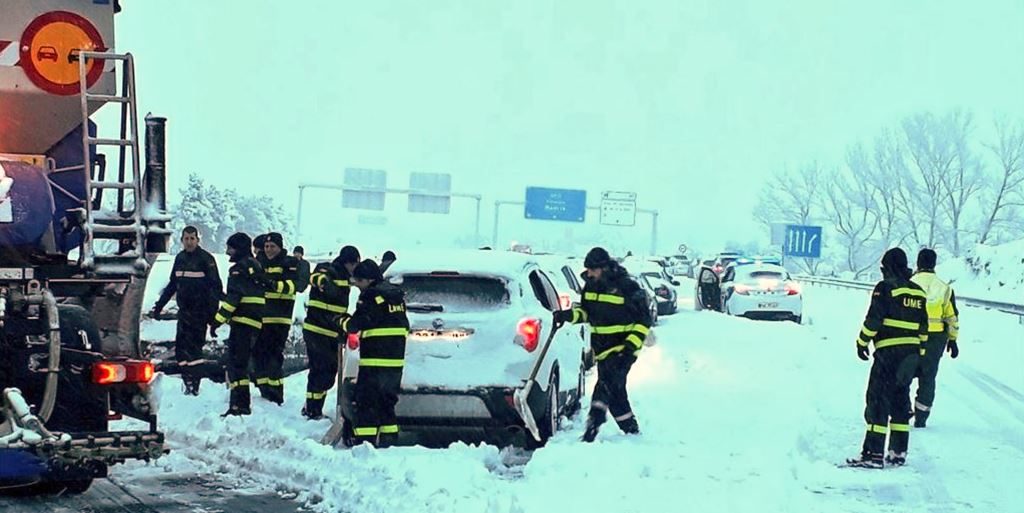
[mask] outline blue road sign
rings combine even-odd
[[[556,189],[537,187],[526,187],[525,214],[525,219],[550,220],[576,222],[584,222],[586,210],[586,191],[582,190]]]
[[[792,257],[821,258],[822,233],[822,227],[818,226],[786,225],[785,240],[783,246],[783,255]]]

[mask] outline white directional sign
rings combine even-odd
[[[344,175],[344,186],[358,189],[370,189],[368,190],[343,190],[342,201],[343,208],[351,208],[369,210],[384,210],[385,204],[386,172],[382,170],[355,168],[346,168]]]
[[[623,226],[634,226],[636,222],[637,203],[636,205],[637,196],[635,192],[623,192],[607,191],[602,193],[600,209],[600,222],[602,225]]]

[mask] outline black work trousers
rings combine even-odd
[[[592,398],[590,415],[597,424],[605,421],[606,412],[610,411],[621,428],[626,423],[635,424],[634,417],[628,397],[627,386],[628,374],[637,357],[630,352],[625,351],[614,353],[603,360],[597,362],[598,378]]]
[[[927,417],[934,403],[936,388],[936,379],[940,361],[946,348],[948,337],[945,333],[930,333],[928,341],[922,344],[923,353],[917,371],[918,385],[914,408],[917,415]]]
[[[353,432],[357,443],[364,442],[385,447],[392,445],[397,441],[399,430],[395,407],[398,402],[403,369],[391,367],[371,367],[365,366],[359,368],[355,392],[356,405]]]
[[[863,455],[883,455],[885,450],[886,433],[889,434],[889,450],[898,453],[906,453],[908,448],[910,427],[909,420],[911,415],[909,389],[917,370],[919,359],[919,345],[915,344],[886,347],[875,351],[866,396],[866,406],[864,416],[868,426],[862,451]]]
[[[250,326],[232,322],[230,326],[230,333],[228,339],[228,351],[227,372],[228,384],[230,391],[230,408],[235,409],[249,409],[251,405],[249,364],[253,348],[260,333],[260,329]]]
[[[202,375],[199,371],[203,356],[203,347],[206,341],[207,328],[213,317],[209,311],[201,311],[179,310],[176,328],[175,349],[175,357],[178,363],[183,381],[187,388],[198,390]]]
[[[283,371],[284,351],[291,328],[290,324],[272,324],[264,322],[262,329],[253,350],[252,355],[254,361],[253,370],[253,377],[262,397],[270,401],[280,404],[284,403]]]
[[[309,371],[306,390],[306,411],[312,414],[322,414],[324,402],[328,391],[334,386],[338,370],[338,362],[339,338],[304,330],[303,335],[306,348]]]

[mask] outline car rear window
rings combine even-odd
[[[509,295],[505,282],[496,278],[460,276],[413,275],[402,276],[401,288],[405,291],[407,305],[441,305],[445,312],[468,312],[499,309],[509,305]]]
[[[784,280],[785,278],[783,274],[778,272],[770,271],[755,271],[748,273],[748,277],[754,280],[765,279]]]

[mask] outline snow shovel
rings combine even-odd
[[[534,363],[534,365],[524,387],[515,391],[513,395],[514,406],[517,412],[536,441],[542,441],[537,423],[530,406],[531,402],[536,404],[540,399],[535,398],[531,401],[531,395],[535,390],[537,394],[542,393],[539,387],[536,386],[536,377],[541,367],[555,335],[560,328],[562,324],[554,324],[548,337]]]
[[[336,447],[342,440],[346,429],[344,417],[342,413],[343,396],[342,391],[345,358],[344,357],[347,343],[343,340],[339,345],[337,353],[338,364],[337,379],[337,388],[336,393],[337,397],[336,414],[328,431],[322,438],[320,443],[331,447]]]

